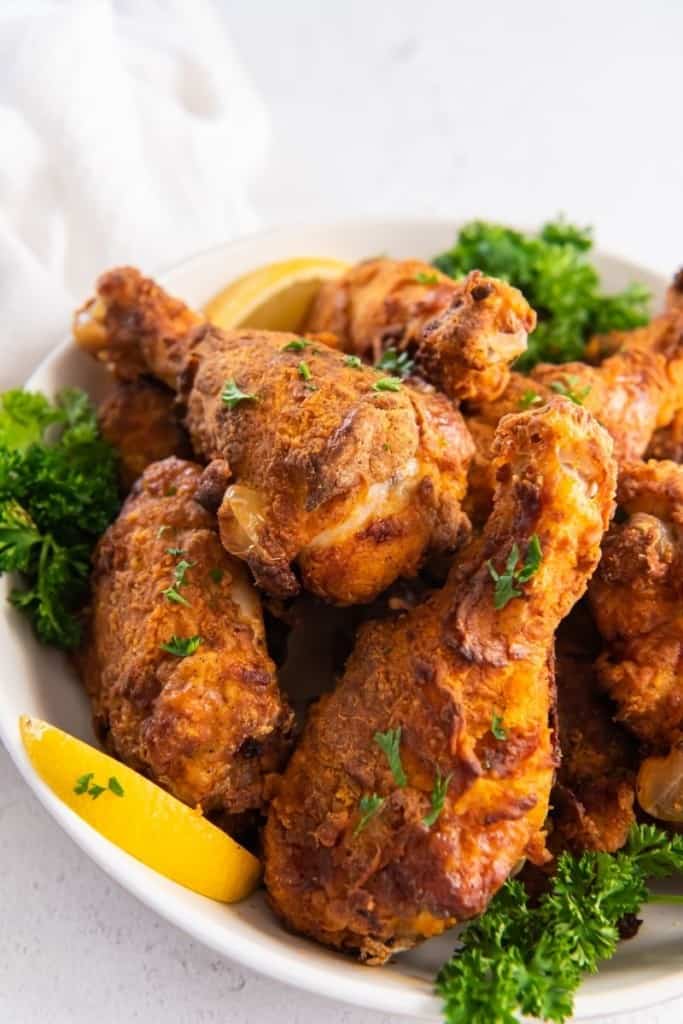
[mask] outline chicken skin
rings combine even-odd
[[[617,499],[624,521],[614,521],[604,541],[602,562],[590,586],[589,594],[594,617],[609,650],[597,660],[597,671],[602,685],[617,704],[619,719],[654,752],[665,753],[683,734],[683,467],[670,462],[636,462],[621,469]]]
[[[528,333],[536,326],[536,315],[518,290],[503,282],[474,271],[458,282],[429,265],[415,260],[374,259],[357,265],[340,278],[323,284],[310,312],[307,324],[308,331],[329,331],[337,336],[346,350],[375,363],[387,347],[411,354],[417,373],[454,400],[489,400],[498,397],[507,385],[510,364],[525,351]]]
[[[125,495],[148,465],[174,455],[180,458],[190,458],[192,454],[187,434],[176,418],[173,392],[154,380],[142,378],[135,381],[125,381],[118,383],[114,390],[102,403],[98,412],[98,421],[101,434],[117,451],[119,458],[119,475],[121,490]]]
[[[184,337],[172,335],[175,326],[190,319],[179,314],[177,302],[129,268],[108,273],[98,283],[98,298],[89,308],[99,319],[95,330],[82,316],[75,332],[80,345],[83,330],[87,347],[130,375],[141,362],[159,379],[175,387],[186,410],[185,421],[196,455],[208,463],[197,497],[218,516],[221,538],[228,551],[247,562],[259,586],[275,597],[293,597],[302,585],[327,601],[342,604],[369,602],[398,577],[415,575],[426,552],[454,549],[470,527],[461,507],[473,444],[459,412],[441,395],[407,386],[315,341],[267,331],[222,331],[205,323]],[[127,364],[126,345],[133,349]]]
[[[281,768],[289,747],[294,718],[278,687],[275,669],[267,653],[260,604],[241,563],[230,557],[219,542],[214,517],[193,500],[202,469],[193,463],[171,458],[148,467],[96,549],[85,645],[78,657],[79,669],[92,703],[97,730],[107,748],[125,763],[144,774],[189,805],[230,816],[262,808],[269,776]]]
[[[582,362],[559,365],[539,364],[528,376],[512,373],[505,393],[493,400],[468,403],[467,423],[475,444],[465,508],[473,523],[481,524],[490,509],[494,483],[490,463],[490,449],[497,424],[502,416],[512,411],[541,405],[555,393],[565,394],[591,411],[613,438],[615,455],[620,464],[641,458],[648,447],[654,457],[676,457],[681,443],[678,435],[683,427],[676,410],[683,409],[683,317],[669,298],[670,309],[644,327],[602,338],[602,348],[612,353],[597,366]]]
[[[600,639],[586,607],[582,602],[560,626],[556,640],[557,709],[561,760],[552,796],[550,847],[556,856],[568,848],[575,856],[586,850],[614,852],[624,846],[635,817],[633,806],[637,762],[635,741],[613,720],[614,708],[601,691],[593,665],[600,648]]]
[[[598,560],[602,535],[612,513],[615,472],[609,437],[585,410],[556,398],[542,409],[504,418],[493,449],[498,484],[494,509],[483,536],[454,565],[444,589],[404,615],[363,626],[338,687],[315,707],[271,805],[264,837],[266,884],[273,907],[289,927],[375,964],[481,911],[523,857],[541,864],[546,858],[543,829],[556,760],[550,717],[554,702],[553,639],[557,626],[583,592]],[[504,574],[517,546],[521,561],[538,540],[543,554],[536,570],[526,575],[504,606],[495,599],[493,576]]]

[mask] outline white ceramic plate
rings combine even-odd
[[[397,1015],[410,1015],[436,1022],[440,1020],[439,1003],[432,994],[432,980],[438,967],[451,954],[453,936],[432,940],[383,969],[365,967],[306,940],[286,934],[271,915],[261,891],[240,905],[229,907],[207,900],[161,877],[107,841],[58,800],[33,771],[20,742],[17,720],[22,712],[43,718],[93,743],[88,703],[68,663],[58,652],[37,645],[24,619],[5,602],[7,581],[0,581],[0,646],[3,652],[3,679],[0,691],[0,736],[31,789],[63,829],[112,877],[162,916],[218,952],[281,981],[340,1000]],[[357,260],[382,253],[397,257],[430,257],[453,243],[455,224],[441,221],[362,222],[275,231],[228,244],[201,254],[159,276],[161,282],[191,304],[199,307],[227,281],[257,265],[293,256],[318,255]],[[575,1004],[578,1018],[637,1009],[683,994],[683,909],[655,904],[644,911],[645,923],[637,939],[623,944],[615,958],[583,985]],[[63,385],[82,386],[98,400],[107,388],[105,373],[67,341],[40,365],[27,384],[51,394]],[[654,292],[655,310],[661,302],[667,281],[641,268],[603,254],[597,257],[605,286],[615,290],[636,279],[645,282]],[[104,268],[93,267],[93,278]]]

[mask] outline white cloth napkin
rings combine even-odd
[[[96,275],[112,264],[131,261],[150,271],[256,226],[247,198],[247,183],[264,158],[268,129],[266,112],[244,75],[221,22],[208,0],[66,0],[2,0],[0,7],[0,309],[2,313],[0,389],[21,383],[47,349],[64,335],[72,307],[89,293]]]

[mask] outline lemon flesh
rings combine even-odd
[[[313,301],[322,283],[340,277],[350,265],[337,259],[299,258],[271,264],[258,268],[232,282],[206,304],[204,311],[208,319],[217,326],[224,329],[246,327],[265,330],[295,332],[301,329]]]
[[[261,872],[260,861],[197,812],[182,803],[141,775],[93,747],[41,720],[20,716],[20,730],[25,749],[35,770],[59,798],[102,835],[131,855],[168,878],[200,894],[221,902],[235,902],[248,896],[258,884]],[[78,781],[91,774],[90,785],[100,785],[105,789],[95,799],[89,792],[75,793]],[[115,789],[123,790],[120,796],[107,786],[111,778]]]

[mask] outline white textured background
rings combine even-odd
[[[363,214],[443,214],[457,217],[479,215],[530,224],[560,211],[581,222],[595,224],[602,245],[670,273],[683,259],[683,4],[676,1],[566,3],[496,0],[481,4],[419,0],[351,0],[338,4],[300,0],[224,1],[221,6],[238,51],[270,109],[274,131],[267,170],[252,188],[255,207],[265,224]],[[320,1024],[389,1024],[389,1017],[358,1011],[287,989],[220,959],[160,920],[102,875],[53,824],[19,780],[6,755],[0,749],[0,1020],[5,1024],[186,1024]],[[621,1024],[673,1024],[683,1019],[683,1001],[619,1020]]]

